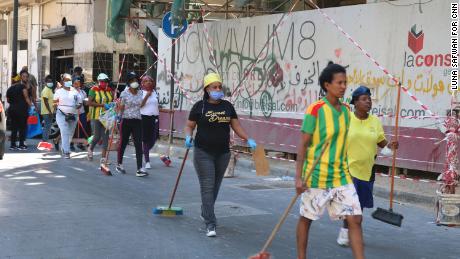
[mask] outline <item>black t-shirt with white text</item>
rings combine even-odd
[[[217,104],[213,104],[203,100],[196,103],[192,108],[189,115],[189,120],[197,122],[197,132],[195,138],[195,146],[209,152],[218,153],[224,153],[229,152],[230,132],[230,125],[231,119],[237,119],[237,114],[232,104],[224,99]]]

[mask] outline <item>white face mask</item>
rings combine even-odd
[[[72,86],[72,82],[70,81],[65,81],[64,84],[65,87],[71,87]]]
[[[138,82],[134,82],[130,84],[130,87],[134,89],[137,89],[139,87],[139,83]]]

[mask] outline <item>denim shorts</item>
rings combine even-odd
[[[361,208],[373,208],[373,191],[374,181],[364,181],[353,177],[353,181],[356,191],[358,195],[360,204],[361,204]]]

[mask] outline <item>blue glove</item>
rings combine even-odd
[[[111,105],[109,104],[104,104],[104,106],[105,110],[109,110],[111,107]]]
[[[33,106],[32,105],[29,109],[28,114],[30,116],[34,115],[35,111],[35,107]]]
[[[193,144],[193,140],[191,136],[187,135],[185,141],[185,147],[189,149],[190,148],[192,148],[194,143]]]
[[[250,138],[247,140],[247,144],[252,150],[256,149],[257,145],[255,141],[256,140],[254,140]]]

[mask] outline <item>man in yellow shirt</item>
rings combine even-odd
[[[371,93],[369,88],[360,85],[352,94],[352,99],[350,103],[354,105],[355,111],[351,115],[351,120],[348,135],[348,167],[357,193],[359,198],[361,209],[373,207],[373,188],[375,175],[372,169],[377,153],[377,146],[381,148],[389,147],[392,148],[398,148],[398,142],[393,142],[389,144],[385,137],[383,128],[379,118],[368,113],[372,107]],[[348,225],[345,220],[337,240],[338,245],[348,246],[349,242],[348,235]]]
[[[53,92],[53,88],[54,84],[51,76],[49,75],[45,77],[45,87],[43,87],[43,89],[41,93],[41,114],[44,120],[44,127],[42,137],[43,141],[48,141],[49,139],[49,135],[54,114],[55,110],[54,111],[53,100],[54,95]]]

